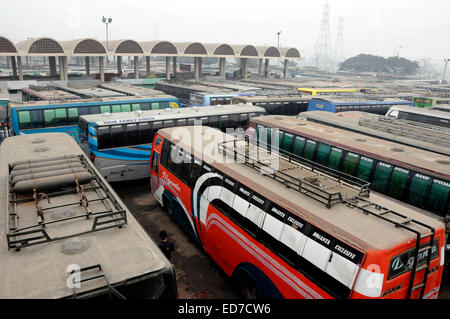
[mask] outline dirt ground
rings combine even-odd
[[[168,216],[160,207],[150,192],[149,180],[142,180],[132,182],[110,183],[136,218],[155,242],[159,242],[158,234],[160,230],[167,230],[170,239],[175,243],[176,250],[172,255],[171,262],[175,265],[178,289],[178,295],[180,299],[240,299],[241,295],[233,289],[231,281],[209,256],[204,253],[198,245],[192,241],[178,225],[171,220]],[[447,266],[447,270],[444,274],[440,291],[439,299],[450,299],[450,275]]]

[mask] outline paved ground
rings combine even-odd
[[[178,289],[178,295],[180,299],[233,299],[242,298],[233,289],[231,281],[209,256],[205,254],[197,244],[190,240],[188,236],[168,216],[160,207],[150,192],[148,180],[141,181],[111,184],[138,221],[152,238],[155,242],[159,242],[159,231],[165,229],[168,233],[170,238],[175,244],[176,249],[172,256],[171,262],[175,265]]]
[[[168,216],[160,207],[150,192],[149,185],[149,180],[141,180],[141,181],[118,183],[111,184],[133,214],[151,237],[157,242],[159,241],[158,235],[160,230],[164,229],[168,232],[169,236],[175,244],[176,250],[172,257],[171,261],[174,265],[176,270],[179,298],[184,299],[236,299],[241,298],[240,294],[234,291],[231,281],[209,256],[204,253],[198,245],[191,241],[187,235]],[[443,276],[439,299],[450,299],[450,276],[448,272]]]

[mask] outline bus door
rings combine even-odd
[[[160,167],[159,166],[161,156],[161,152],[163,140],[160,136],[156,136],[154,142],[152,146],[151,163],[151,170],[150,174],[151,182],[151,191],[158,202],[163,206],[162,194],[164,190],[162,183],[160,183],[159,174]]]

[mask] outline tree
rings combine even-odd
[[[350,58],[339,64],[339,71],[363,72],[386,73],[391,73],[405,75],[415,75],[419,70],[419,62],[413,61],[403,58],[398,57],[393,57],[385,58],[368,54],[362,54]]]

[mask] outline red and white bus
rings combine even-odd
[[[203,126],[160,129],[154,138],[151,159],[151,190],[156,199],[168,212],[239,286],[246,297],[279,298],[438,298],[444,262],[444,224],[405,204],[371,192],[366,182],[348,175],[314,166],[307,162],[269,152],[215,129]]]

